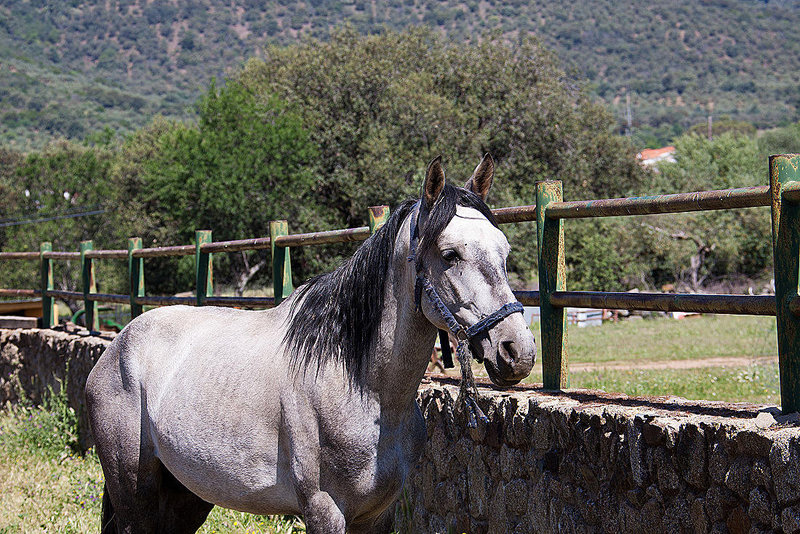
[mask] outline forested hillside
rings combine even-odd
[[[222,78],[235,70],[249,57],[261,55],[265,44],[289,44],[305,37],[327,38],[331,28],[349,22],[361,35],[422,24],[436,29],[453,42],[481,39],[489,32],[498,32],[511,41],[532,33],[554,50],[576,84],[588,84],[589,93],[611,105],[621,132],[625,127],[626,90],[631,97],[635,141],[640,145],[661,143],[704,119],[712,105],[714,114],[749,121],[762,128],[786,124],[800,119],[800,41],[795,34],[800,22],[800,1],[727,0],[623,3],[604,0],[571,2],[515,1],[327,0],[290,1],[154,0],[5,0],[0,7],[0,143],[23,149],[38,147],[54,137],[84,138],[109,127],[116,132],[131,132],[157,114],[185,118],[212,77]]]

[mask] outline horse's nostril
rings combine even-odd
[[[501,352],[505,359],[510,362],[514,362],[517,358],[518,354],[516,346],[513,341],[502,341],[501,344]]]

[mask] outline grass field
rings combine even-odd
[[[678,321],[663,319],[629,321],[589,328],[569,328],[569,360],[584,370],[571,373],[570,386],[621,392],[638,395],[678,395],[686,398],[775,403],[779,400],[777,363],[763,361],[776,355],[775,319],[755,317],[704,316]],[[98,532],[103,476],[97,457],[91,451],[83,456],[74,453],[75,416],[62,397],[56,396],[44,407],[17,406],[0,411],[0,534],[45,532],[77,533]],[[300,520],[264,517],[215,508],[200,533],[289,533],[305,531]],[[741,365],[680,369],[665,368],[675,361],[695,363],[701,360],[721,357],[736,358]],[[541,382],[541,364],[540,360],[528,381]],[[637,369],[645,362],[656,362],[664,368]],[[534,329],[539,347],[538,324]]]
[[[685,398],[768,404],[780,402],[775,319],[767,317],[708,315],[676,320],[661,318],[606,323],[600,327],[577,328],[571,325],[568,330],[567,352],[570,365],[569,384],[570,388],[585,388],[647,396],[677,395]],[[535,366],[525,383],[542,383],[542,355],[538,352]],[[539,325],[533,324],[532,329],[536,338],[537,350],[541,345]],[[473,363],[475,376],[487,376],[483,366]],[[723,358],[727,361],[723,367],[713,360]]]
[[[635,395],[676,395],[692,399],[739,401],[773,404],[780,400],[777,361],[777,341],[774,317],[706,315],[677,320],[661,318],[605,324],[601,327],[568,328],[568,346],[569,363],[580,364],[580,369],[570,373],[570,387],[598,389]],[[685,365],[712,358],[738,359],[737,364],[733,366],[674,369],[669,362],[681,362]],[[527,382],[541,383],[541,356],[538,355],[534,370]],[[664,368],[641,369],[636,367],[647,363],[659,368],[658,361]],[[540,348],[539,324],[535,324],[533,329]]]
[[[56,396],[44,407],[8,407],[0,413],[0,534],[23,533],[86,533],[99,531],[103,476],[98,457],[91,451],[83,455],[76,454],[74,434],[75,417],[63,398]],[[265,533],[288,534],[305,531],[300,520],[256,516],[215,507],[200,533]]]

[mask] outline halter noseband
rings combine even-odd
[[[421,310],[421,299],[423,291],[433,307],[446,323],[449,330],[458,341],[457,355],[461,368],[462,379],[460,389],[459,400],[463,400],[469,409],[467,426],[472,429],[477,427],[476,416],[486,423],[488,420],[479,407],[475,399],[478,395],[473,376],[470,361],[471,351],[469,347],[470,340],[477,335],[488,331],[498,323],[511,314],[523,312],[523,305],[517,301],[507,303],[496,311],[480,320],[476,323],[466,328],[461,325],[443,301],[430,281],[417,265],[417,271],[415,285],[415,304],[417,311]],[[416,262],[419,240],[418,227],[416,223],[421,202],[417,201],[416,215],[412,211],[410,248],[408,262]],[[440,330],[440,340],[443,352],[445,351],[444,345],[448,343],[445,366],[452,368],[453,364],[449,354],[449,342],[446,335]]]

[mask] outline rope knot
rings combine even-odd
[[[488,423],[488,419],[478,405],[477,400],[479,396],[472,371],[471,366],[471,357],[468,339],[459,340],[457,351],[457,355],[461,369],[461,377],[459,395],[456,402],[466,411],[468,428],[478,428],[477,420],[479,419],[485,423]]]

